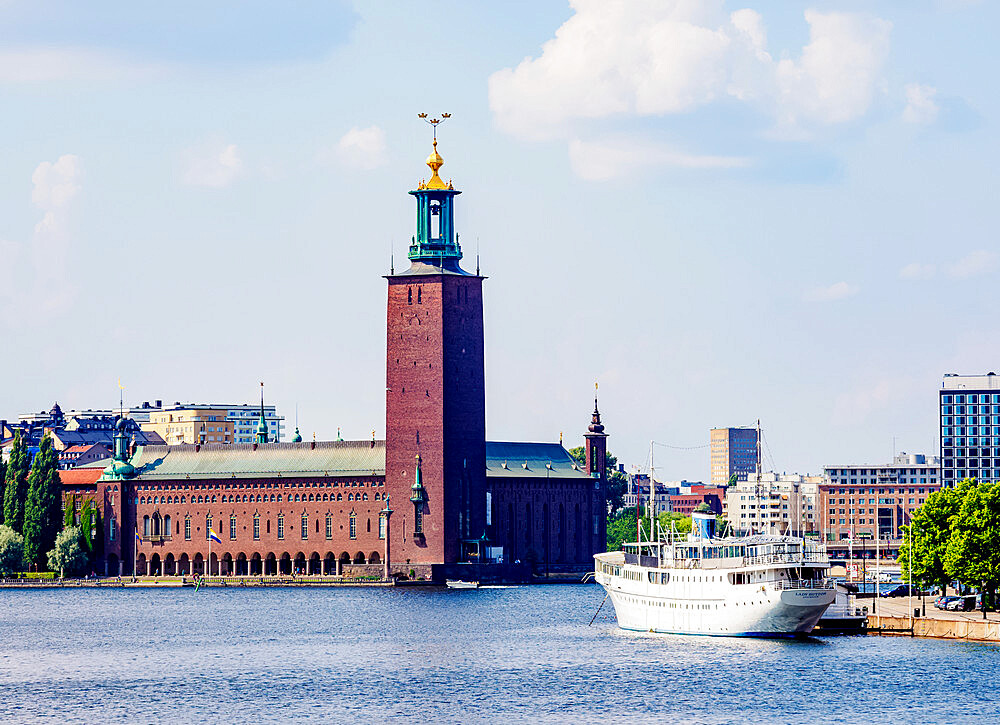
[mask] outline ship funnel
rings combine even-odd
[[[715,537],[716,529],[716,516],[712,513],[692,512],[692,530],[696,537],[706,539],[711,539]]]

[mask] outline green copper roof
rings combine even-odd
[[[248,444],[209,444],[205,445],[145,446],[139,448],[130,462],[138,474],[133,481],[150,481],[185,478],[249,478],[260,477],[385,476],[385,441],[336,441],[309,443],[271,443],[255,446]],[[561,444],[554,443],[506,442],[486,442],[487,478],[521,478],[584,479],[589,478]]]
[[[487,478],[531,478],[546,477],[552,479],[586,479],[590,478],[561,444],[553,443],[508,442],[486,442]]]
[[[355,475],[384,475],[384,443],[378,442],[373,446],[371,441],[317,442],[314,449],[311,443],[273,443],[254,446],[247,444],[211,444],[198,447],[190,445],[174,446],[149,446],[140,448],[132,462],[139,471],[138,481],[191,477],[196,478],[243,478],[265,476],[313,477]]]

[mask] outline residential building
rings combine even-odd
[[[111,454],[111,450],[107,447],[101,444],[92,444],[88,445],[73,445],[58,452],[59,466],[60,469],[69,469],[97,461],[110,458]]]
[[[747,427],[730,428],[715,428],[710,430],[710,480],[712,485],[719,486],[726,485],[735,473],[737,481],[746,481],[756,473],[758,437],[757,428]]]
[[[823,476],[767,472],[763,472],[758,482],[755,474],[753,481],[740,481],[727,489],[726,516],[732,526],[742,532],[768,532],[797,535],[816,535],[819,529],[819,488],[823,480]]]
[[[980,481],[991,482],[1000,481],[1000,379],[993,371],[983,375],[967,375],[945,374],[939,394],[939,416],[941,472],[942,484],[947,487],[953,486],[965,478],[975,478]]]
[[[940,460],[935,457],[904,452],[897,455],[891,464],[838,465],[825,467],[821,495],[822,526],[828,541],[856,538],[876,538],[898,540],[902,537],[901,527],[908,522],[914,510],[924,503],[928,495],[941,487]]]
[[[142,424],[143,431],[154,432],[161,436],[167,445],[219,443],[228,444],[233,443],[233,423],[227,419],[227,409],[210,406],[194,405],[173,406],[163,410],[150,412],[150,421]]]

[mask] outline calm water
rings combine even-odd
[[[656,637],[619,632],[610,618],[609,604],[592,627],[586,626],[604,595],[598,587],[566,585],[465,591],[313,589],[107,590],[47,591],[0,590],[0,722],[256,722],[260,721],[369,722],[557,722],[818,723],[998,721],[1000,647],[940,641],[862,637],[790,642],[690,637]]]

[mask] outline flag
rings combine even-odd
[[[221,543],[221,539],[215,531],[214,533],[214,529],[210,528],[209,531],[209,538],[217,543]]]
[[[135,535],[135,536],[137,544],[141,544],[142,542],[142,540],[140,536],[136,530]]]

